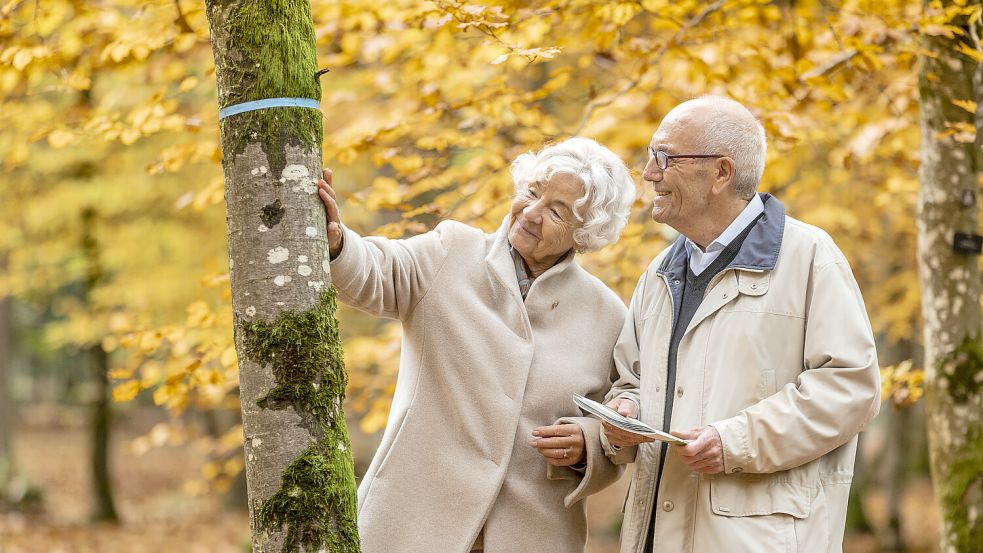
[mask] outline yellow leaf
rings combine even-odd
[[[971,58],[978,63],[983,62],[983,52],[964,43],[959,43],[959,50]]]
[[[139,381],[129,381],[114,387],[112,393],[114,402],[124,402],[129,401],[136,397],[141,390],[141,385]]]
[[[22,70],[30,63],[33,58],[31,51],[27,49],[21,49],[14,55],[13,60],[13,65],[18,71]]]
[[[234,368],[237,364],[237,356],[235,348],[232,346],[228,346],[223,352],[220,358],[220,362],[223,367],[228,368]]]
[[[977,104],[974,100],[957,100],[955,99],[950,101],[955,105],[967,111],[972,114],[976,114]]]
[[[130,368],[117,368],[119,369],[114,369],[109,372],[109,378],[113,380],[122,380],[132,378],[134,374],[134,370]]]
[[[73,132],[63,129],[58,129],[48,134],[48,141],[52,148],[56,149],[65,147],[75,142],[76,136]]]
[[[192,76],[187,78],[183,80],[179,86],[179,92],[186,92],[196,87],[199,81],[197,77]]]

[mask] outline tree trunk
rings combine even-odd
[[[275,107],[233,115],[221,121],[235,339],[239,362],[248,497],[254,553],[306,551],[359,552],[356,518],[356,493],[352,454],[342,407],[346,377],[335,315],[336,303],[330,280],[324,211],[316,194],[316,181],[320,174],[322,130],[321,113],[311,108]],[[268,98],[320,98],[313,25],[307,0],[207,0],[206,6],[216,70],[220,108]]]
[[[981,320],[979,256],[953,251],[954,232],[978,234],[978,191],[979,149],[963,136],[951,132],[955,123],[974,125],[974,116],[951,101],[977,98],[972,83],[977,67],[958,47],[968,37],[925,36],[919,76],[921,123],[921,156],[918,225],[918,256],[924,326],[927,417],[932,474],[941,516],[941,552],[983,552],[983,468],[978,461],[983,457],[983,348],[980,341]]]
[[[97,387],[97,392],[92,406],[91,419],[92,443],[91,455],[92,485],[94,502],[93,521],[118,522],[119,518],[113,500],[109,455],[111,422],[111,386],[109,376],[109,362],[107,354],[102,348],[100,342],[87,347],[87,355],[85,360],[93,374]],[[85,287],[83,294],[83,302],[88,303],[94,289],[103,278],[98,242],[95,237],[96,211],[92,208],[87,208],[82,211],[83,225],[82,247],[87,269]]]
[[[118,522],[119,518],[113,500],[110,464],[110,440],[112,416],[111,405],[111,385],[109,377],[109,363],[107,353],[97,344],[89,348],[89,360],[97,385],[97,394],[92,409],[92,470],[95,507],[93,520],[105,522]]]
[[[7,485],[14,473],[12,442],[12,436],[14,409],[10,388],[12,380],[12,361],[13,355],[12,344],[11,297],[0,298],[0,500],[4,498]],[[6,269],[6,254],[0,253],[0,273]]]

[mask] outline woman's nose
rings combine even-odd
[[[537,202],[529,203],[523,210],[526,219],[532,222],[537,223],[541,222],[542,215],[541,202]]]

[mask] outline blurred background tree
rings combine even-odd
[[[793,216],[826,229],[841,245],[859,279],[879,345],[886,395],[897,406],[914,405],[922,393],[923,326],[916,251],[920,150],[918,58],[928,52],[923,37],[978,36],[980,2],[914,3],[901,0],[690,0],[493,2],[316,0],[311,3],[319,66],[332,69],[323,82],[324,160],[333,170],[348,224],[359,232],[397,236],[418,233],[449,217],[493,231],[504,215],[512,191],[507,164],[518,154],[575,134],[599,139],[640,172],[647,142],[664,114],[679,101],[705,93],[726,94],[747,105],[764,123],[771,144],[762,189],[777,194]],[[190,0],[7,0],[0,2],[0,154],[2,164],[0,254],[6,256],[0,295],[11,298],[13,387],[22,420],[32,418],[38,404],[94,405],[99,385],[81,355],[95,343],[107,354],[119,426],[156,405],[160,410],[124,441],[128,454],[150,455],[167,448],[200,451],[201,475],[182,477],[184,491],[195,495],[238,490],[243,465],[236,357],[233,345],[214,78],[204,7]],[[848,550],[935,548],[931,502],[909,499],[924,490],[928,468],[924,407],[886,409],[864,437],[850,520],[866,534],[849,542]],[[398,361],[399,329],[344,308],[339,314],[350,376],[346,407],[351,425],[365,435],[353,438],[357,471],[363,471],[386,419]],[[584,264],[626,299],[645,266],[675,233],[648,220],[649,189],[645,187],[620,243],[586,257]],[[95,230],[104,276],[84,300],[85,256],[79,245],[85,209],[100,213]],[[981,60],[979,44],[962,40],[963,53],[972,64]],[[952,97],[948,109],[977,110],[974,98]],[[615,520],[593,535],[594,545],[610,539]],[[975,137],[975,128],[956,126],[952,133]]]

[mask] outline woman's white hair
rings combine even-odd
[[[616,241],[625,227],[636,192],[635,185],[625,164],[618,156],[592,139],[575,137],[545,148],[536,153],[528,152],[517,157],[511,165],[511,170],[515,191],[522,194],[533,182],[545,183],[558,173],[576,176],[585,187],[585,195],[574,203],[575,216],[584,224],[573,233],[577,251],[593,251],[598,250]]]

